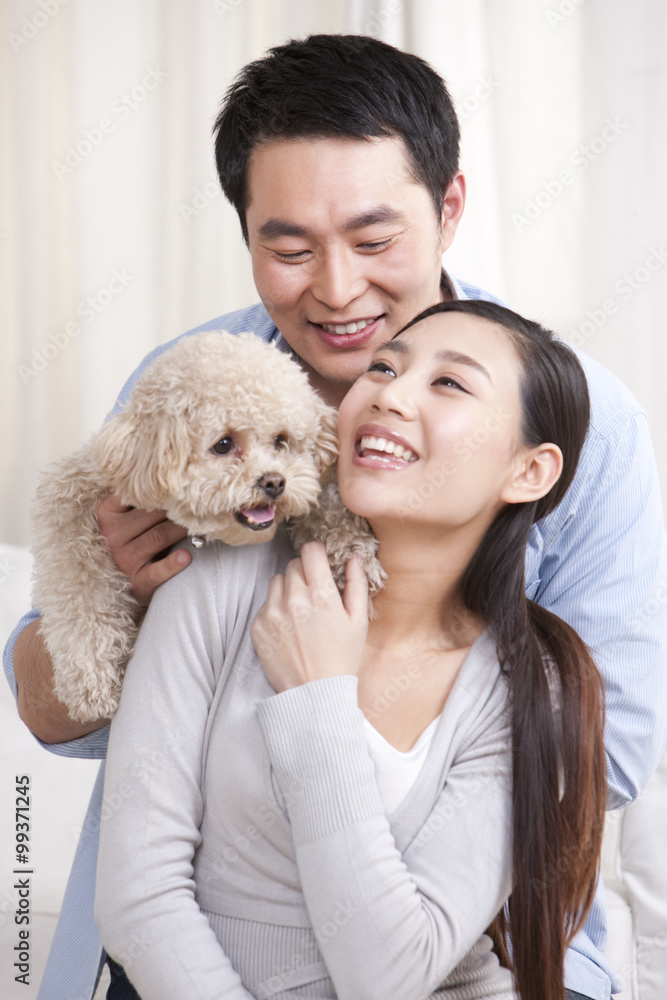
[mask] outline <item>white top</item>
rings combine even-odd
[[[387,741],[367,719],[363,720],[367,738],[369,752],[375,766],[375,774],[379,792],[385,808],[386,815],[390,816],[404,800],[416,781],[429,750],[440,718],[440,714],[426,728],[409,751],[400,751]]]

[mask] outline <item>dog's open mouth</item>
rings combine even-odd
[[[239,523],[255,531],[264,530],[270,527],[274,522],[276,514],[276,509],[272,506],[267,505],[241,509],[235,513],[235,517]]]

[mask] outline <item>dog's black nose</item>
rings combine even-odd
[[[274,500],[281,496],[284,491],[285,483],[283,476],[277,473],[269,473],[260,478],[257,484],[270,498]]]

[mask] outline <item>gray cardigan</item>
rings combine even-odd
[[[423,1000],[429,998],[514,1000],[512,975],[499,965],[484,931],[507,898],[511,887],[511,773],[507,690],[490,636],[485,632],[470,649],[447,701],[422,770],[407,797],[390,816],[385,815],[357,701],[357,679],[351,675],[320,680],[277,694],[267,681],[251,643],[249,626],[265,598],[268,582],[294,555],[281,533],[273,543],[234,548],[216,544],[195,553],[191,566],[157,590],[127,670],[119,711],[112,724],[107,762],[95,914],[106,949],[124,967],[143,1000],[297,1000]]]

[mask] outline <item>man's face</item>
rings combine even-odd
[[[314,384],[332,404],[339,401],[349,385],[367,368],[374,351],[420,311],[440,300],[441,255],[452,240],[463,205],[463,180],[459,174],[450,188],[442,220],[438,219],[428,190],[412,178],[402,140],[393,138],[370,141],[326,138],[273,141],[257,147],[251,155],[248,174],[249,202],[246,216],[254,277],[258,292],[271,318],[303,362]]]

